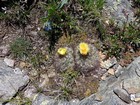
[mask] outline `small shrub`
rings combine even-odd
[[[10,46],[11,52],[14,56],[18,58],[22,58],[29,55],[30,49],[31,51],[31,46],[30,42],[22,38],[17,38],[13,43],[12,42]]]
[[[114,31],[115,34],[108,34],[110,33],[106,31],[107,34],[104,34],[103,39],[104,46],[103,50],[107,50],[105,51],[107,52],[109,56],[113,56],[111,55],[118,57],[118,58],[124,55],[122,54],[128,51],[130,51],[130,47],[131,48],[135,51],[139,50],[140,46],[140,29],[136,26],[138,25],[132,24],[125,24],[127,25],[123,25],[125,26],[121,29],[117,27],[114,27],[116,28],[111,31]]]
[[[16,24],[16,25],[25,27],[26,25],[29,21],[29,11],[21,9],[22,8],[18,5],[20,4],[16,4],[16,5],[12,7],[10,11],[12,12],[7,13],[7,20],[5,20],[11,23]]]
[[[80,0],[81,5],[82,5],[84,10],[83,11],[83,17],[89,22],[93,22],[101,20],[102,16],[101,17],[103,7],[105,2],[105,0]]]

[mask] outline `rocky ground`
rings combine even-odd
[[[13,98],[20,101],[20,97],[19,100],[17,95],[19,91],[23,91],[23,93],[24,97],[28,98],[32,101],[29,104],[27,100],[26,100],[24,100],[26,105],[26,101],[27,101],[27,104],[38,105],[57,105],[55,104],[62,105],[139,105],[140,99],[140,81],[139,83],[140,75],[140,57],[137,57],[128,67],[122,68],[119,64],[118,66],[114,60],[110,63],[109,61],[106,61],[108,65],[103,65],[107,68],[110,68],[107,73],[102,76],[109,74],[108,77],[102,77],[103,81],[100,81],[98,91],[94,94],[80,101],[79,99],[73,99],[70,101],[56,100],[49,96],[47,96],[41,93],[38,93],[35,87],[33,86],[28,86],[29,80],[29,76],[22,70],[18,68],[12,68],[7,65],[11,66],[6,62],[9,60],[3,59],[5,60],[1,59],[0,62],[0,70],[1,74],[0,76],[1,80],[0,85],[0,93],[2,105],[19,105],[17,100],[17,103],[11,101]],[[111,66],[115,67],[117,69],[112,69]]]
[[[139,90],[140,85],[139,81],[140,77],[139,75],[140,67],[140,63],[139,65],[140,59],[140,57],[139,57],[135,59],[129,66],[125,68],[119,69],[118,70],[115,74],[115,76],[111,76],[107,78],[106,79],[105,81],[101,81],[100,84],[100,86],[97,92],[89,97],[82,100],[81,101],[77,100],[71,100],[70,102],[66,102],[56,101],[50,98],[45,96],[42,94],[38,94],[33,102],[33,105],[39,105],[44,104],[49,105],[53,104],[54,105],[56,104],[61,105],[139,105],[140,98],[139,96],[140,88]]]
[[[64,36],[60,41],[55,47],[56,49],[50,55],[48,48],[48,41],[43,38],[41,31],[43,27],[40,25],[38,16],[42,16],[42,12],[39,8],[32,11],[33,16],[31,23],[24,28],[12,25],[11,24],[7,25],[4,21],[0,21],[0,86],[0,105],[139,105],[140,103],[140,52],[139,50],[135,52],[130,48],[130,52],[126,54],[126,59],[117,59],[115,56],[111,57],[107,57],[107,55],[96,46],[96,39],[92,39],[93,34],[87,36],[83,35],[82,37],[77,35],[76,37],[74,36],[72,42],[68,44],[67,40]],[[109,20],[114,20],[115,24],[122,28],[124,22],[129,23],[135,20],[133,8],[130,1],[126,0],[118,0],[114,1],[106,0],[106,3],[104,9],[103,17],[105,17],[105,24],[109,24]],[[32,51],[29,58],[21,58],[23,59],[16,58],[12,55],[10,47],[11,43],[19,37],[26,37],[26,39],[31,41],[32,45]],[[83,41],[89,44],[90,51],[86,57],[81,56],[79,53],[79,43]],[[60,47],[66,47],[68,52],[64,57],[60,57],[56,50]],[[89,31],[87,33],[91,33],[90,27],[84,29]],[[129,60],[129,55],[131,57]]]

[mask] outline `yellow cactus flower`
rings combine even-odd
[[[87,55],[89,51],[89,45],[86,43],[83,42],[79,44],[79,48],[80,54],[85,55]]]
[[[66,55],[67,49],[65,48],[59,48],[57,52],[59,55]]]

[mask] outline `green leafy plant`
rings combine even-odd
[[[0,19],[4,19],[6,23],[11,24],[16,24],[16,25],[25,27],[26,25],[29,21],[29,19],[30,9],[27,10],[23,8],[24,7],[20,5],[20,1],[16,0],[11,0],[11,2],[7,1],[6,0],[6,5],[5,5],[7,8],[8,9],[4,12],[0,12]]]
[[[0,12],[0,20],[5,19],[7,18],[6,14],[2,12]]]
[[[87,1],[83,0],[80,0],[80,1],[84,7],[85,9],[86,10],[91,11],[92,10],[96,10],[94,9],[98,10],[102,10],[105,2],[105,0],[85,0]]]
[[[121,34],[121,39],[124,45],[125,44],[130,44],[130,45],[134,44],[138,47],[140,43],[140,29],[134,24],[128,24],[130,25],[126,25],[123,29],[122,31],[124,32]]]
[[[109,56],[113,56],[112,55],[117,57],[121,57],[123,54],[124,53],[130,50],[130,48],[134,50],[135,51],[139,50],[140,44],[140,31],[139,26],[138,28],[136,24],[128,24],[124,25],[125,26],[121,29],[118,27],[117,26],[114,30],[113,28],[115,34],[109,34],[106,30],[105,33],[107,33],[103,35],[103,40],[104,46],[103,50],[106,50]]]
[[[45,5],[45,9],[47,12],[47,16],[46,16],[41,19],[43,24],[44,24],[45,35],[48,37],[50,44],[50,48],[48,49],[52,50],[52,49],[57,42],[60,37],[64,35],[71,35],[71,30],[74,29],[74,22],[70,15],[69,14],[63,7],[65,3],[66,5],[67,1],[63,2],[53,1]]]
[[[29,55],[30,49],[31,51],[31,46],[30,42],[26,40],[23,38],[17,38],[12,44],[11,42],[10,48],[11,52],[14,56],[18,58],[22,58]]]
[[[104,41],[105,47],[104,51],[105,50],[107,52],[108,56],[114,56],[119,57],[121,54],[121,52],[123,48],[122,42],[119,40],[118,35],[114,34],[116,35],[106,35],[106,37]]]
[[[133,0],[134,5],[138,7],[140,7],[140,0]]]
[[[80,0],[80,2],[84,9],[83,13],[83,17],[86,18],[87,21],[90,22],[94,21],[94,22],[101,19],[102,18],[101,15],[102,11],[105,1],[106,0]]]
[[[65,86],[63,87],[62,85],[61,90],[62,93],[61,98],[65,99],[69,100],[68,99],[72,93],[72,89],[69,87]]]
[[[74,82],[72,81],[76,80],[74,79],[77,78],[79,74],[80,73],[71,69],[68,69],[66,72],[62,73],[63,79],[65,84],[68,85],[69,84]]]
[[[29,62],[34,66],[32,67],[39,68],[42,63],[43,65],[43,63],[45,59],[44,55],[41,54],[43,53],[38,52],[36,53],[31,55],[29,58],[30,61]]]
[[[72,86],[74,83],[75,79],[79,76],[79,72],[77,71],[72,70],[74,69],[70,69],[66,70],[66,71],[62,73],[63,81],[63,83],[60,88],[61,92],[61,98],[68,99],[70,99],[70,97],[73,91],[72,90]]]

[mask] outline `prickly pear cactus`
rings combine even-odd
[[[76,47],[75,52],[75,68],[81,71],[85,72],[97,69],[99,68],[99,58],[97,49],[91,44],[89,44],[89,53],[86,55],[81,55],[79,50],[79,46]]]
[[[68,47],[66,47],[67,51],[65,55],[62,56],[57,53],[55,55],[54,62],[54,66],[57,71],[62,71],[60,72],[65,71],[67,70],[67,69],[75,67],[74,66],[74,61],[73,52],[72,48]]]
[[[89,50],[88,54],[86,55],[84,55],[80,54],[79,45],[78,43],[74,48],[72,47],[66,47],[67,49],[67,53],[65,55],[61,56],[56,52],[54,59],[54,66],[57,71],[61,71],[61,72],[65,71],[69,69],[71,69],[82,72],[87,73],[89,71],[94,71],[92,72],[98,75],[99,67],[99,57],[97,49],[95,48],[93,44],[88,44]]]

